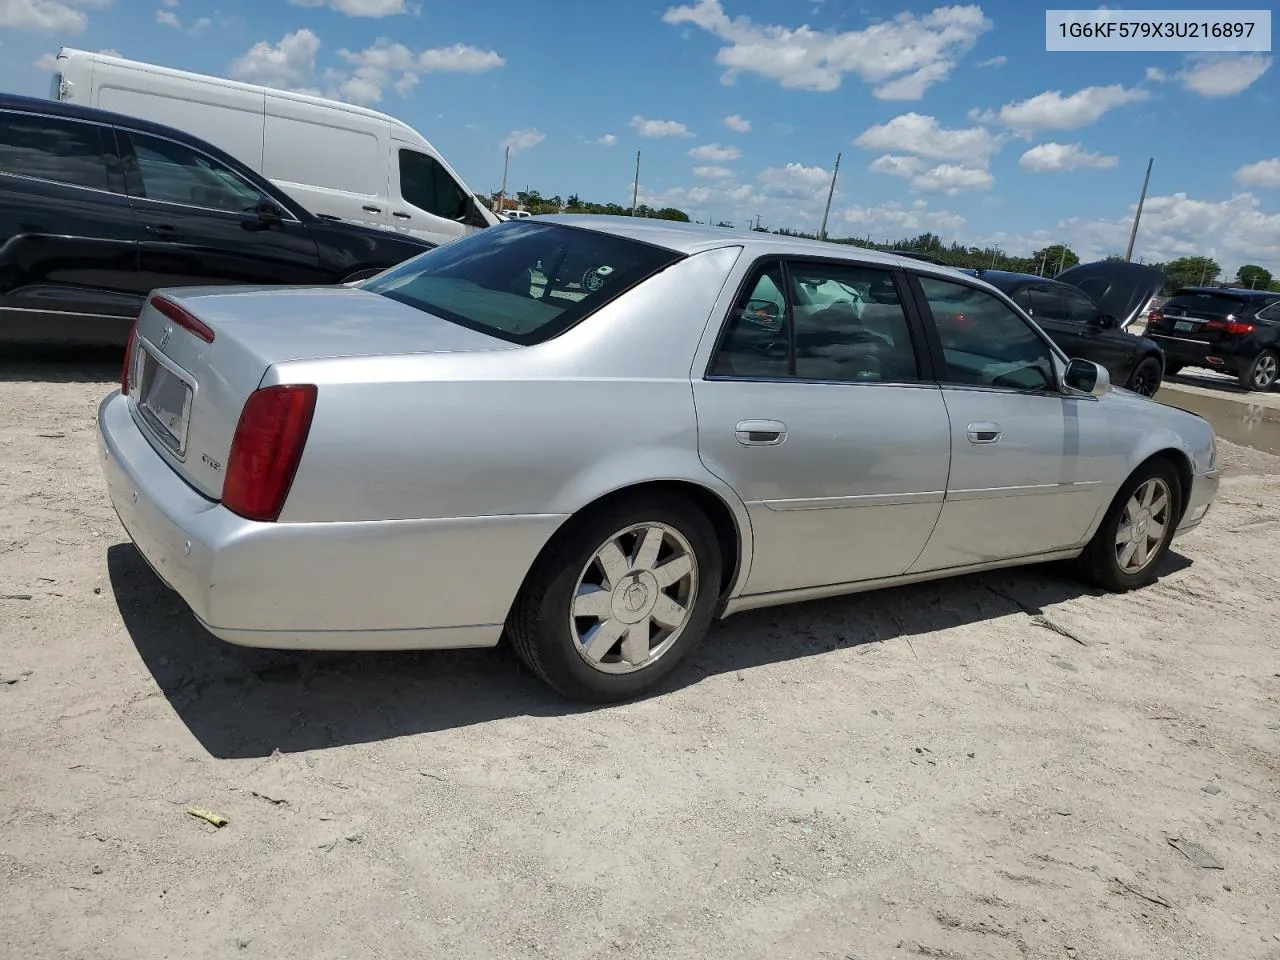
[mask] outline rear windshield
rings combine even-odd
[[[365,289],[515,344],[532,345],[559,335],[642,280],[682,258],[674,251],[608,234],[530,219],[506,222],[453,241],[403,263],[361,284]]]
[[[1225,317],[1229,315],[1241,313],[1247,304],[1246,299],[1211,293],[1178,292],[1163,304],[1162,310],[1168,311],[1172,308],[1183,308],[1188,314],[1207,317]]]

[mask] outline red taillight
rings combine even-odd
[[[1159,309],[1155,309],[1150,311],[1147,318],[1149,322],[1156,323],[1163,321],[1164,317],[1163,313]]]
[[[150,298],[150,305],[167,318],[207,343],[212,343],[215,337],[214,330],[186,310],[167,298],[158,295]]]
[[[1228,335],[1245,335],[1254,332],[1255,328],[1255,324],[1236,321],[1226,323],[1225,330]]]
[[[133,360],[137,337],[137,321],[131,328],[127,341],[121,375],[121,394],[125,395],[129,394]]]
[[[262,388],[251,394],[242,411],[231,445],[222,497],[223,506],[246,519],[273,522],[278,519],[293,480],[305,446],[317,398],[317,387],[313,385],[284,385]]]

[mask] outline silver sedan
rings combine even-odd
[[[1063,355],[1022,311],[993,287],[955,270],[847,246],[647,220],[587,216],[510,221],[438,248],[350,288],[181,288],[154,293],[137,321],[120,388],[99,407],[99,448],[112,502],[139,551],[217,638],[254,647],[343,650],[491,647],[506,635],[531,669],[567,696],[597,702],[648,692],[685,659],[716,618],[753,608],[1041,561],[1071,560],[1087,581],[1118,592],[1150,584],[1174,536],[1201,523],[1218,488],[1214,432],[1203,419],[1110,386],[1102,367]]]

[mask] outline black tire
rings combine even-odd
[[[1158,357],[1149,355],[1141,359],[1135,367],[1128,381],[1127,388],[1146,397],[1153,397],[1160,387],[1164,370]]]
[[[1164,368],[1164,376],[1170,376],[1177,375],[1183,368],[1183,364],[1175,362],[1166,362]]]
[[[1121,488],[1108,509],[1097,531],[1076,563],[1078,573],[1088,582],[1111,592],[1125,592],[1148,585],[1155,580],[1181,517],[1183,492],[1177,471],[1167,459],[1160,457],[1148,461],[1132,474]],[[1121,554],[1118,539],[1129,501],[1141,487],[1153,480],[1163,483],[1168,496],[1163,534],[1144,566],[1137,570],[1126,570],[1120,563]]]
[[[506,622],[506,633],[517,653],[531,671],[567,698],[590,703],[609,703],[632,699],[650,692],[678,667],[704,638],[714,616],[721,588],[722,559],[714,528],[705,515],[688,501],[671,494],[645,494],[593,509],[569,521],[538,558],[522,586]],[[571,621],[570,612],[580,579],[589,569],[598,550],[622,531],[642,524],[662,524],[678,532],[687,543],[693,556],[696,585],[686,619],[671,644],[650,663],[625,673],[610,673],[590,664],[574,635],[578,621]]]
[[[1275,352],[1268,350],[1262,350],[1238,375],[1239,381],[1242,387],[1250,391],[1266,392],[1273,388],[1280,377],[1280,359]]]

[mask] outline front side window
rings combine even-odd
[[[467,194],[439,162],[430,156],[413,150],[401,149],[399,153],[399,166],[401,194],[406,201],[416,207],[441,218],[458,220],[468,213]]]
[[[919,279],[941,341],[946,364],[945,379],[952,383],[1027,391],[1039,391],[1054,388],[1056,381],[1051,347],[1017,313],[991,294],[973,287],[921,275]]]
[[[230,169],[203,154],[175,142],[138,133],[129,133],[141,181],[142,198],[234,213],[253,213],[261,204],[271,202],[265,195]]]
[[[713,376],[772,379],[791,376],[802,380],[844,382],[912,381],[918,379],[918,367],[907,319],[890,272],[861,266],[789,260],[785,273],[780,262],[760,266],[754,280],[748,283],[730,315],[710,370]]]
[[[0,172],[104,191],[109,190],[106,156],[101,126],[60,118],[31,116],[14,113],[2,113],[0,117]]]
[[[1031,315],[1038,320],[1065,322],[1069,320],[1067,309],[1058,290],[1048,286],[1036,286],[1030,288],[1032,307]]]
[[[1092,324],[1098,320],[1100,312],[1096,304],[1086,295],[1073,289],[1064,289],[1060,291],[1062,299],[1066,306],[1070,320],[1075,323],[1083,325]]]
[[[559,335],[644,279],[683,258],[675,251],[604,233],[531,220],[507,222],[452,241],[409,260],[362,283],[362,288],[478,331],[521,345],[537,344]]]

